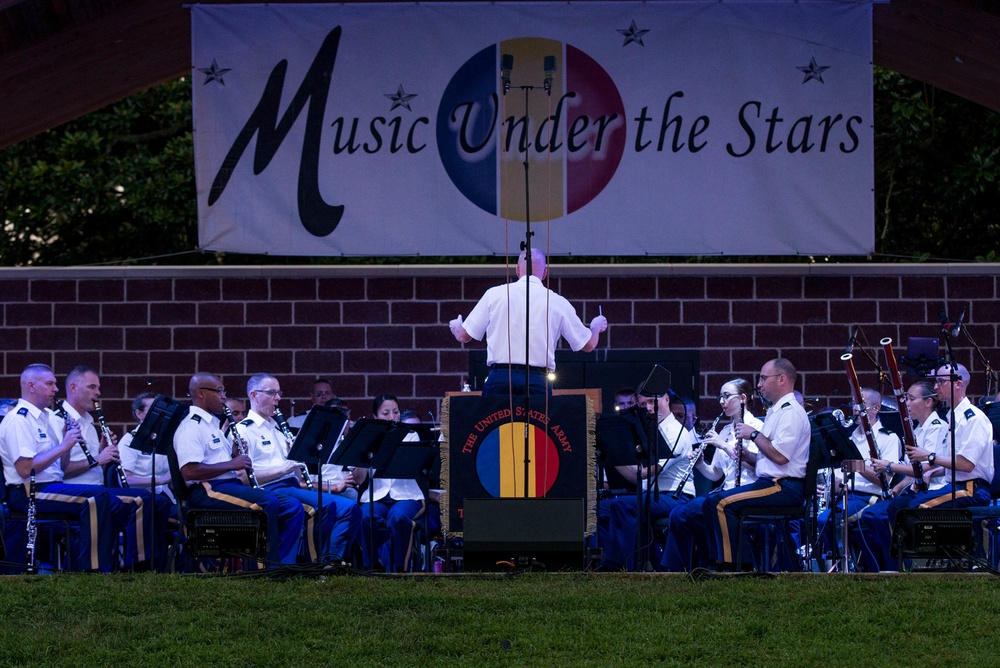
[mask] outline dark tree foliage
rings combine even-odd
[[[0,201],[3,217],[3,243],[0,247],[0,266],[64,266],[94,264],[312,264],[426,262],[502,262],[504,258],[329,258],[281,257],[198,252],[190,82],[185,78],[155,87],[0,152]],[[1000,237],[1000,114],[890,71],[875,70],[876,253],[869,258],[823,258],[830,261],[997,260]],[[575,262],[627,261],[714,262],[724,261],[805,262],[813,258],[769,257],[608,258],[572,258]]]

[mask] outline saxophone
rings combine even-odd
[[[294,440],[294,435],[292,434],[287,421],[278,407],[275,405],[273,418],[287,441],[290,448]],[[298,463],[303,479],[310,491],[315,491],[315,487],[306,464],[302,462]]]
[[[239,432],[237,428],[237,424],[230,408],[224,403],[222,409],[224,414],[229,422],[233,437],[238,453],[249,457],[249,451],[248,444]],[[245,471],[251,486],[255,488],[260,488],[251,464]]]
[[[683,488],[692,474],[697,463],[703,455],[709,443],[703,440],[695,452],[695,456],[690,459],[687,467],[678,485],[672,494],[672,499],[678,499],[683,491]],[[708,431],[715,431],[718,424],[725,415],[724,410],[713,421]]]
[[[100,403],[94,400],[94,411],[98,421],[106,446],[112,444],[112,434],[106,422]],[[125,472],[120,463],[114,463],[113,466],[118,478],[119,482],[121,488],[128,488],[129,486]]]

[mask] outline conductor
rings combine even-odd
[[[545,256],[539,249],[531,248],[531,276],[527,275],[527,264],[524,250],[520,255],[517,264],[517,281],[488,289],[464,322],[461,315],[450,322],[450,330],[461,344],[487,337],[487,363],[490,367],[490,373],[483,388],[483,395],[532,394],[550,392],[546,373],[555,369],[555,346],[560,337],[564,338],[574,351],[590,352],[596,348],[600,333],[607,329],[607,319],[602,315],[595,316],[588,328],[580,319],[570,302],[542,284],[547,272]],[[526,317],[526,292],[530,300],[530,323]],[[530,339],[530,354],[525,353],[527,325]]]

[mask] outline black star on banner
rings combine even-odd
[[[206,78],[202,85],[206,85],[213,81],[217,81],[224,86],[223,75],[231,71],[231,68],[220,68],[214,58],[211,65],[209,68],[198,68],[200,72],[206,75]]]
[[[831,68],[828,66],[819,66],[814,57],[812,57],[808,66],[796,66],[798,70],[804,73],[803,84],[804,84],[813,79],[817,80],[820,83],[824,83],[822,76],[823,72]]]
[[[644,46],[642,36],[649,32],[649,29],[639,29],[633,19],[628,29],[615,29],[625,37],[623,47],[633,42],[639,44],[640,46]]]
[[[405,93],[402,85],[399,85],[396,93],[392,94],[383,94],[392,101],[390,111],[394,110],[399,107],[402,107],[409,111],[412,111],[410,106],[409,101],[417,96],[417,94],[409,94]]]

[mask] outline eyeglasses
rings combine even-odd
[[[947,384],[951,381],[950,377],[946,376],[936,376],[934,380],[934,384],[935,386]]]
[[[222,388],[199,387],[195,389],[213,392],[219,394],[217,395],[223,396],[227,393],[224,387]]]
[[[722,393],[717,397],[720,402],[726,402],[730,399],[740,395],[736,394]]]
[[[261,393],[265,394],[271,397],[279,397],[279,398],[283,396],[283,392],[279,390],[272,390],[274,389],[266,390],[262,390],[258,389],[253,392]]]
[[[924,399],[932,399],[938,395],[935,393],[930,395],[922,396],[915,396],[908,393],[904,395],[907,401],[914,401]]]
[[[761,374],[759,376],[759,380],[762,382],[766,382],[769,378],[773,378],[785,375],[784,373],[780,373],[778,374],[767,375]]]

